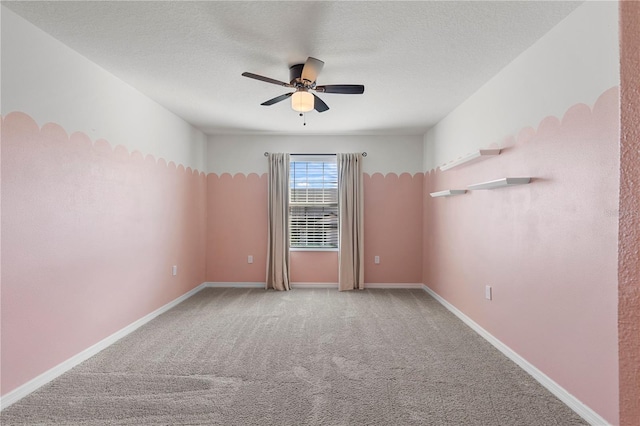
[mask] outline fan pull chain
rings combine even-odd
[[[300,113],[299,116],[303,117],[303,126],[306,126],[306,113]]]

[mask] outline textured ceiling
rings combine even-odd
[[[243,133],[348,134],[421,134],[463,101],[578,6],[582,2],[515,2],[432,2],[308,1],[286,2],[265,1],[245,2],[171,1],[109,2],[17,1],[4,5],[208,134]],[[325,113],[308,112],[306,128],[287,100],[269,107],[259,106],[261,102],[287,92],[286,88],[242,77],[244,70],[288,82],[288,66],[305,61],[310,55],[326,62],[317,84],[365,84],[364,95],[320,94],[331,109]]]

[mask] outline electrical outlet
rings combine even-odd
[[[172,275],[175,276],[177,275],[177,265],[173,265],[172,268]]]
[[[252,264],[254,259],[253,260],[253,256],[251,255],[249,255],[247,259],[247,262],[250,264]]]
[[[487,285],[485,288],[485,298],[488,300],[492,300],[492,287]]]
[[[374,258],[374,262],[375,264],[379,264],[380,262],[380,256],[375,256]]]

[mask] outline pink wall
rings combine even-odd
[[[207,256],[206,281],[215,282],[264,282],[266,274],[267,220],[267,175],[250,174],[246,176],[240,173],[233,176],[225,173],[220,176],[212,173],[207,176]],[[249,254],[255,258],[251,265],[247,261]]]
[[[561,120],[551,116],[541,122],[537,129],[525,128],[515,138],[505,141],[506,147],[500,156],[445,171],[426,174],[424,189],[424,283],[583,402],[614,424],[618,421],[617,341],[616,326],[618,162],[618,90],[614,88],[604,93],[592,109],[585,105],[576,105],[568,110]],[[427,193],[445,189],[459,189],[471,184],[499,178],[533,176],[531,185],[472,192],[451,198],[431,198]],[[493,287],[493,301],[484,299],[485,284]]]
[[[227,173],[220,175],[208,174],[207,280],[215,282],[264,282],[266,266],[267,176],[237,174],[233,176]],[[400,175],[375,173],[364,177],[365,205],[365,283],[420,283],[422,270],[422,219],[421,214],[422,174],[411,175],[406,173]],[[338,257],[336,252],[311,252],[293,251],[291,255],[291,282],[336,283],[338,278]],[[375,265],[373,261],[375,255],[381,256],[381,264]],[[247,264],[247,255],[254,255],[254,264]]]
[[[620,165],[619,246],[619,333],[620,425],[638,425],[640,417],[640,185],[640,116],[640,59],[640,2],[626,1],[620,3],[621,77],[621,142]]]
[[[375,173],[364,177],[364,195],[365,283],[422,283],[422,277],[422,205],[423,173],[412,176],[405,172],[399,176],[393,173],[385,175]],[[374,264],[374,256],[380,256],[380,264]]]
[[[292,283],[338,283],[338,251],[292,251],[290,259],[291,279]]]
[[[2,369],[1,389],[5,394],[190,290],[204,281],[205,243],[204,239],[206,183],[204,174],[135,152],[131,153],[119,145],[113,149],[104,139],[93,142],[83,133],[66,134],[57,124],[45,124],[41,129],[30,117],[22,113],[11,113],[2,119]],[[171,276],[171,265],[178,265],[178,276]]]

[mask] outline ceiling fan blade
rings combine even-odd
[[[294,87],[289,83],[288,83],[273,79],[259,75],[247,72],[242,73],[242,77],[243,76],[254,79],[286,87]]]
[[[324,62],[312,57],[308,57],[304,65],[301,76],[302,80],[307,80],[311,82],[315,82],[318,75],[324,66]]]
[[[287,93],[271,99],[264,102],[260,105],[266,106],[269,106],[282,101],[290,97],[294,92],[290,92],[292,93]]]
[[[360,94],[364,93],[364,85],[354,85],[348,84],[350,85],[332,85],[318,86],[314,89],[318,92],[323,93],[350,94]]]
[[[314,94],[313,93],[314,99],[314,109],[320,113],[329,110],[329,108],[326,103],[323,102],[319,97]]]

